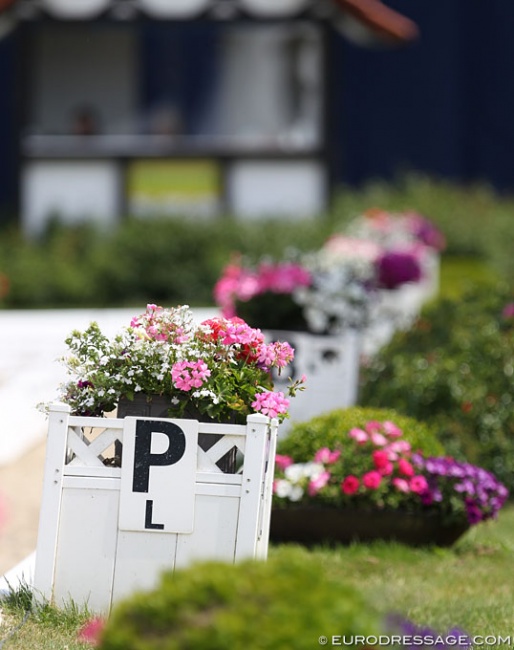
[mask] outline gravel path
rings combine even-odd
[[[4,466],[0,467],[0,493],[5,514],[4,522],[0,531],[0,576],[23,560],[36,549],[37,537],[45,455],[45,443],[40,443],[14,462]]]

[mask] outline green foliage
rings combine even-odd
[[[403,431],[403,436],[411,445],[414,450],[421,450],[427,455],[439,455],[444,453],[443,447],[428,425],[401,414],[397,411],[387,408],[373,408],[351,407],[346,409],[336,410],[314,418],[307,422],[294,424],[286,438],[280,441],[278,448],[279,453],[292,456],[296,462],[307,462],[311,460],[319,449],[323,447],[336,448],[346,443],[348,431],[353,428],[364,428],[367,422],[373,420],[381,422],[392,421]]]
[[[480,260],[512,285],[514,281],[514,258],[511,253],[510,236],[514,203],[512,197],[499,197],[487,186],[462,187],[425,177],[410,175],[391,183],[371,183],[360,189],[342,187],[337,194],[331,210],[326,216],[300,220],[284,218],[257,221],[224,217],[216,219],[167,218],[125,219],[109,231],[93,225],[65,226],[54,221],[39,240],[25,240],[13,225],[5,226],[0,235],[0,277],[6,275],[10,289],[5,297],[0,286],[1,307],[18,308],[140,305],[149,302],[168,304],[213,305],[212,290],[223,269],[233,254],[249,255],[253,260],[268,255],[275,259],[282,259],[290,249],[308,251],[319,248],[331,232],[342,230],[349,221],[372,207],[395,211],[415,210],[430,219],[445,234],[448,244],[446,255],[466,256]]]
[[[108,622],[100,644],[101,650],[170,650],[187,648],[192,650],[245,650],[250,647],[265,650],[310,650],[318,645],[319,635],[369,635],[381,633],[381,623],[377,615],[353,588],[349,589],[341,579],[334,580],[311,553],[297,548],[279,550],[267,562],[248,561],[233,565],[216,562],[200,563],[190,568],[163,575],[160,585],[152,593],[136,595],[115,608]]]
[[[65,226],[54,223],[40,240],[24,240],[16,229],[5,230],[0,238],[0,273],[9,278],[9,290],[0,305],[11,308],[143,305],[149,302],[168,304],[213,305],[213,288],[224,267],[233,254],[272,255],[279,257],[287,245],[303,251],[323,241],[328,234],[328,225],[321,221],[307,221],[293,224],[286,220],[260,223],[228,220],[195,220],[154,218],[145,220],[132,219],[122,222],[114,230],[106,231],[92,225]]]
[[[361,403],[371,407],[392,407],[400,412],[429,423],[443,441],[448,451],[492,472],[511,490],[514,486],[512,467],[514,463],[514,334],[513,319],[502,318],[503,307],[513,300],[509,288],[497,286],[493,292],[490,287],[478,288],[458,300],[442,300],[430,306],[410,331],[397,333],[391,343],[362,371]]]

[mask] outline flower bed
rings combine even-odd
[[[443,456],[425,456],[421,450],[414,450],[399,427],[390,421],[369,421],[363,428],[355,427],[342,434],[339,443],[330,448],[322,447],[307,462],[296,462],[292,456],[280,454],[276,457],[277,472],[274,484],[275,505],[276,509],[302,506],[319,506],[337,509],[363,509],[369,512],[399,512],[437,517],[442,526],[462,526],[462,533],[467,526],[496,517],[507,498],[509,492],[491,473],[479,467]]]

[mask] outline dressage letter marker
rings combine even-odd
[[[121,476],[119,523],[120,530],[168,532],[171,533],[193,533],[198,427],[198,422],[194,420],[175,420],[126,417],[123,435],[123,458]]]

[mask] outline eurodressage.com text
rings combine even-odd
[[[421,647],[440,646],[444,644],[448,647],[465,648],[476,648],[492,646],[498,646],[506,648],[514,648],[514,636],[488,635],[479,635],[471,637],[467,635],[428,635],[414,634],[412,635],[383,635],[373,636],[356,635],[350,636],[334,635],[330,638],[322,635],[318,639],[319,645],[344,646],[360,645],[367,646],[393,646],[397,644],[401,646],[417,646]]]

